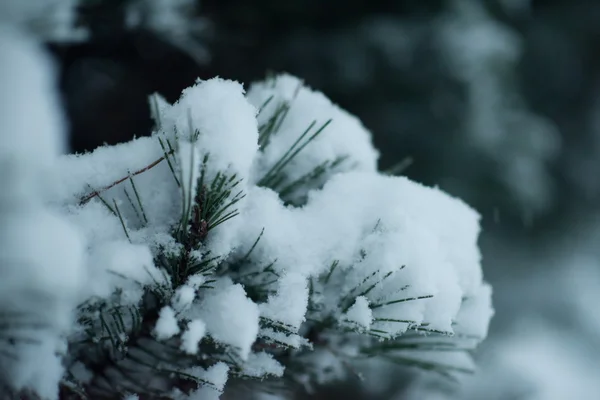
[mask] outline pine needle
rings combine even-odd
[[[254,250],[258,244],[264,233],[265,228],[263,227],[260,233],[255,241],[251,247],[245,255],[241,258],[240,262],[244,262],[247,261],[251,254]]]
[[[405,302],[413,301],[423,299],[428,299],[433,297],[433,295],[426,295],[424,296],[406,298],[390,301],[385,303],[381,303],[373,305],[370,307],[373,309],[389,305]]]
[[[113,199],[114,206],[117,214],[120,221],[125,234],[130,243],[132,242],[130,237],[128,231],[121,213],[119,209],[115,199]]]
[[[139,208],[142,214],[144,223],[148,224],[148,221],[142,202],[138,191],[135,184],[132,176],[130,174],[129,178],[131,185],[137,200]]]
[[[171,148],[168,152],[164,144],[162,139],[158,136],[158,140],[164,154],[163,159],[167,161],[168,166],[171,172],[173,177],[175,180],[178,187],[181,187],[181,185],[178,178],[170,158],[170,155],[174,153],[174,152]],[[169,147],[171,147],[170,145],[169,143]]]
[[[334,260],[331,265],[328,273],[324,281],[325,284],[329,284],[328,283],[333,273],[339,264],[341,262],[338,260]]]

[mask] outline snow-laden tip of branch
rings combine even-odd
[[[286,272],[279,278],[277,293],[269,297],[268,301],[260,306],[261,316],[284,324],[289,328],[297,332],[305,318],[306,309],[308,304],[308,296],[309,296],[306,277],[296,272]]]
[[[426,323],[428,328],[451,333],[464,297],[473,297],[465,306],[470,306],[471,302],[489,304],[483,295],[480,256],[477,241],[479,231],[478,214],[460,201],[437,189],[426,187],[401,177],[391,177],[363,172],[351,172],[333,176],[322,190],[311,193],[305,207],[298,209],[285,207],[273,192],[263,189],[253,189],[243,213],[247,230],[239,232],[239,241],[249,249],[264,226],[264,231],[251,256],[257,260],[277,260],[272,269],[282,273],[292,264],[295,271],[310,276],[327,276],[322,292],[321,304],[332,313],[341,305],[341,312],[347,312],[354,296],[365,295],[373,309],[374,327],[392,337],[402,333],[410,326]],[[488,307],[479,305],[482,310],[475,318],[486,326],[491,315]],[[335,261],[339,265],[337,271],[327,270]]]
[[[245,100],[243,86],[236,82],[215,78],[205,81],[199,81],[193,86],[184,90],[178,101],[170,107],[164,107],[161,117],[162,130],[169,135],[176,131],[183,139],[197,134],[197,138],[194,142],[200,153],[200,160],[208,155],[210,159],[207,174],[209,179],[218,172],[235,174],[240,178],[246,179],[258,148],[257,142],[258,138],[257,123],[255,118],[256,110]]]
[[[363,296],[360,296],[356,298],[354,303],[343,316],[343,320],[358,325],[362,329],[368,330],[373,322],[373,315],[367,298]]]
[[[305,143],[305,148],[293,158],[284,169],[287,185],[303,178],[317,167],[326,163],[335,163],[335,171],[357,170],[375,172],[379,153],[373,146],[370,133],[357,118],[331,102],[325,95],[306,86],[297,78],[288,74],[282,74],[265,81],[252,84],[247,95],[249,101],[259,110],[258,123],[261,130],[259,140],[263,149],[254,166],[253,180],[262,184],[269,173],[282,157],[305,132],[304,139],[295,147],[300,149]],[[303,197],[312,186],[308,183],[294,188],[289,194],[292,198]],[[315,180],[321,185],[328,179],[332,172],[328,170]]]

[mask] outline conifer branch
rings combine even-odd
[[[94,191],[82,197],[79,202],[80,206],[87,204],[89,201],[98,196],[102,193],[131,178],[141,174],[153,168],[158,165],[163,161],[167,159],[168,155],[172,155],[175,151],[171,150],[163,156],[159,158],[148,165],[142,168],[131,173],[126,176],[115,181],[109,185],[102,188]]]

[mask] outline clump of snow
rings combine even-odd
[[[88,154],[62,156],[52,169],[61,180],[50,190],[53,202],[60,205],[65,204],[77,205],[84,200],[85,207],[70,207],[75,219],[80,214],[88,212],[89,205],[98,203],[104,207],[102,199],[112,207],[114,198],[130,228],[137,228],[143,224],[139,218],[140,210],[133,186],[136,187],[146,215],[149,221],[148,231],[152,233],[157,230],[161,233],[165,231],[164,225],[172,224],[180,215],[181,197],[173,175],[164,157],[164,153],[157,137],[143,137],[121,145],[101,147]],[[97,216],[97,223],[105,224],[112,219]],[[88,221],[83,224],[88,230],[93,231],[96,226]],[[138,211],[136,213],[125,192],[126,191]],[[144,171],[128,179],[128,176]],[[98,191],[100,195],[93,195]],[[142,238],[147,241],[147,237]]]
[[[480,285],[478,290],[469,297],[464,300],[456,319],[457,330],[461,333],[472,335],[482,338],[487,336],[490,320],[494,314],[494,310],[492,306],[492,290],[491,286],[487,284]]]
[[[195,144],[202,160],[208,154],[210,158],[207,174],[209,179],[218,172],[236,173],[240,178],[248,177],[253,160],[258,148],[258,130],[255,116],[256,110],[245,100],[243,86],[236,82],[214,78],[206,81],[198,81],[195,85],[184,90],[178,101],[169,108],[165,108],[161,116],[162,128],[167,134],[171,134],[175,131],[184,138],[189,139],[197,130],[198,136]]]
[[[292,264],[297,272],[312,276],[323,274],[334,259],[339,260],[342,271],[333,275],[334,280],[344,279],[341,293],[357,295],[389,273],[389,277],[371,289],[367,297],[373,304],[380,303],[374,315],[379,318],[408,320],[418,324],[426,322],[437,329],[452,331],[451,325],[457,315],[463,296],[474,295],[482,283],[479,249],[476,242],[479,230],[478,215],[463,203],[436,189],[428,188],[400,177],[391,177],[363,172],[350,172],[333,176],[322,190],[310,194],[306,206],[300,209],[285,207],[273,192],[263,189],[255,189],[250,195],[244,214],[249,229],[241,234],[240,241],[250,248],[260,232],[259,228],[264,226],[264,232],[252,255],[261,260],[276,259],[274,269],[282,271]],[[401,322],[381,323],[395,334],[403,332]],[[360,248],[367,252],[361,261],[357,259]],[[413,301],[393,302],[403,299],[420,298]],[[334,300],[338,293],[331,291]]]
[[[228,377],[229,367],[224,362],[219,362],[206,369],[198,367],[193,367],[186,370],[187,373],[209,383],[209,387],[219,392],[222,392],[225,386]]]
[[[331,120],[330,124],[290,162],[285,171],[288,181],[292,182],[308,173],[317,166],[327,161],[333,161],[342,157],[347,159],[339,165],[338,171],[356,170],[374,172],[376,171],[379,154],[372,144],[371,134],[358,119],[337,106],[321,93],[310,89],[297,78],[288,74],[282,74],[267,80],[252,84],[246,98],[259,110],[264,106],[258,116],[259,127],[265,125],[281,106],[288,104],[289,108],[278,130],[270,136],[268,143],[256,160],[254,167],[253,180],[258,181],[272,168],[314,121],[314,125],[305,138],[307,139],[317,132],[327,121]],[[325,175],[321,180],[322,184],[329,176]],[[296,195],[305,195],[305,193],[296,193]],[[299,190],[306,190],[305,186]]]
[[[182,340],[181,349],[185,351],[188,354],[197,354],[199,350],[199,343],[201,339],[205,336],[206,330],[206,324],[201,320],[193,320],[189,322],[189,323],[185,331],[182,336]]]
[[[154,283],[166,283],[166,277],[155,267],[152,255],[147,246],[132,244],[123,240],[99,243],[91,248],[88,258],[89,274],[95,278],[88,284],[94,294],[107,298],[114,290],[118,288],[123,290],[122,304],[134,304],[138,302],[143,294],[143,287]]]
[[[205,321],[207,333],[216,341],[233,347],[239,350],[239,356],[244,360],[248,358],[252,345],[256,339],[259,328],[259,307],[247,297],[243,287],[238,284],[234,284],[227,278],[214,283],[215,289],[208,291],[204,297],[189,312],[191,317]]]
[[[300,208],[285,207],[276,192],[258,188],[251,190],[246,207],[242,212],[247,230],[240,233],[239,240],[245,253],[262,233],[250,256],[257,266],[275,260],[272,270],[284,275],[290,268],[312,279],[314,310],[306,310],[312,321],[334,316],[342,326],[350,323],[359,332],[369,329],[382,339],[393,339],[405,334],[415,334],[414,329],[424,332],[446,332],[448,340],[460,341],[462,348],[472,348],[485,338],[492,313],[490,287],[482,281],[480,252],[477,243],[479,232],[479,215],[464,203],[435,188],[429,188],[406,179],[362,172],[347,172],[331,177],[322,189],[309,193],[307,204]],[[466,354],[453,352],[441,357],[438,352],[412,351],[407,356],[414,360],[470,370],[474,366]],[[302,345],[295,335],[263,327],[261,337],[296,348]],[[346,370],[333,359],[321,378],[338,376]],[[331,355],[318,352],[300,358],[314,367]],[[343,352],[353,354],[358,349],[348,348]]]
[[[154,333],[158,340],[164,340],[169,339],[180,332],[180,330],[175,312],[171,307],[165,306],[160,310],[158,319],[155,326]]]
[[[308,290],[306,277],[300,274],[293,272],[287,272],[279,278],[277,294],[270,296],[267,302],[260,305],[261,316],[284,324],[295,331],[299,329],[302,322],[304,322],[306,310],[308,303]]]
[[[354,303],[343,316],[343,319],[356,324],[362,328],[368,330],[373,322],[373,315],[372,311],[369,306],[369,302],[367,298],[363,296],[360,296],[356,298]]]
[[[295,349],[299,349],[303,347],[310,347],[311,345],[308,339],[296,334],[289,334],[285,332],[272,329],[273,328],[265,327],[260,330],[259,336],[263,339],[268,343],[275,343],[284,344],[290,347]]]
[[[172,299],[174,309],[180,312],[187,310],[191,306],[193,302],[196,297],[196,287],[186,284],[179,287],[176,291]],[[201,280],[204,282],[205,278]]]
[[[244,364],[242,373],[250,377],[260,378],[269,375],[277,377],[283,376],[284,368],[280,363],[275,360],[271,354],[264,352],[260,352],[256,353],[252,353],[246,363]]]

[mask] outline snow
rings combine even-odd
[[[290,335],[284,332],[278,331],[267,327],[260,330],[259,336],[264,339],[268,342],[277,343],[281,343],[295,349],[299,349],[302,347],[310,347],[310,342],[305,338],[299,335],[293,334]]]
[[[261,152],[254,166],[253,181],[256,182],[262,178],[309,126],[313,121],[317,122],[306,138],[311,136],[330,119],[332,120],[329,126],[301,152],[293,159],[285,170],[289,183],[309,172],[318,165],[326,161],[332,161],[339,157],[349,157],[346,161],[340,165],[340,171],[355,170],[375,172],[379,155],[378,151],[373,147],[370,133],[359,120],[334,104],[320,92],[312,90],[297,78],[288,74],[281,74],[269,80],[255,83],[249,87],[247,98],[258,110],[270,99],[271,99],[258,116],[258,126],[265,124],[282,104],[289,104],[290,108],[278,131],[271,136],[268,146]],[[304,195],[307,193],[296,193],[296,195]]]
[[[242,372],[249,377],[261,378],[268,375],[279,377],[283,376],[284,368],[280,363],[275,360],[271,354],[263,352],[259,352],[257,353],[252,353],[247,362],[244,364]]]
[[[184,90],[179,100],[170,107],[164,107],[161,117],[161,129],[169,135],[176,131],[185,141],[197,132],[198,136],[194,142],[199,154],[198,160],[203,160],[207,155],[209,159],[206,168],[206,183],[210,183],[218,172],[244,180],[237,190],[245,189],[245,183],[249,176],[251,167],[258,148],[258,130],[255,116],[256,110],[245,100],[243,86],[236,82],[214,78],[206,81],[199,81],[193,86]],[[234,219],[216,228],[209,239],[213,255],[226,255],[232,250],[233,236],[238,226],[239,221]]]
[[[217,362],[217,363],[206,369],[198,367],[193,367],[186,370],[185,372],[200,379],[209,383],[212,388],[219,392],[222,392],[225,386],[228,376],[229,371],[229,367],[225,363],[221,362]]]
[[[492,306],[492,289],[490,285],[485,284],[480,286],[478,291],[471,297],[466,298],[456,318],[457,330],[461,333],[472,335],[482,338],[486,337],[488,333],[489,322],[494,314],[494,310]]]
[[[81,155],[69,155],[61,157],[53,167],[56,175],[62,179],[52,189],[52,200],[58,204],[77,204],[88,195],[99,190],[101,198],[111,205],[116,199],[125,218],[133,227],[140,223],[137,216],[124,193],[124,189],[128,191],[136,206],[137,204],[129,175],[146,169],[164,156],[164,154],[157,137],[144,137],[116,146],[100,147],[89,154]],[[132,178],[137,189],[145,211],[151,226],[163,225],[172,223],[175,215],[179,215],[181,204],[180,195],[173,174],[164,160]],[[73,206],[71,213],[76,214],[86,212],[86,207],[82,210]],[[99,203],[101,199],[97,196],[90,200],[88,204]],[[102,190],[120,180],[124,181],[108,190]],[[94,227],[86,224],[89,230]]]
[[[240,241],[246,249],[252,245],[263,226],[264,233],[251,255],[259,260],[277,260],[273,268],[281,272],[293,264],[295,272],[309,276],[317,276],[324,273],[334,259],[340,260],[344,281],[340,290],[345,293],[358,285],[365,291],[370,284],[361,282],[373,272],[380,279],[387,273],[392,273],[388,279],[371,290],[367,298],[375,303],[428,295],[432,298],[387,305],[376,310],[375,317],[408,320],[418,323],[427,322],[433,328],[449,331],[461,305],[462,297],[476,294],[482,283],[480,256],[477,241],[479,230],[479,215],[460,201],[435,188],[428,188],[402,177],[391,177],[364,172],[350,172],[339,174],[331,178],[322,190],[311,193],[305,206],[301,208],[285,207],[274,192],[264,189],[250,191],[247,208],[242,211],[249,231],[240,233]],[[395,335],[403,332],[403,324],[396,322],[378,324]],[[366,252],[366,258],[358,263],[357,253],[362,247]],[[333,299],[326,302],[336,301],[338,294],[331,290]],[[380,230],[372,232],[379,222]],[[397,290],[408,286],[403,292]],[[481,323],[487,325],[488,318]]]
[[[180,312],[187,310],[191,307],[192,303],[196,297],[196,287],[186,284],[179,287],[176,291],[173,297],[172,301],[174,309]],[[201,282],[198,286],[200,286],[205,279],[203,278]]]
[[[246,297],[246,293],[241,285],[232,283],[229,279],[224,278],[214,283],[215,289],[208,291],[197,305],[189,311],[191,318],[205,320],[207,333],[217,342],[234,347],[239,351],[239,356],[244,360],[248,358],[252,345],[256,339],[258,332],[259,311],[258,306]]]
[[[368,330],[372,323],[373,319],[373,315],[372,311],[369,306],[369,302],[367,298],[363,296],[358,296],[355,300],[354,304],[350,307],[343,317],[344,320],[355,323],[356,324],[363,329]]]
[[[157,283],[167,284],[165,276],[154,266],[152,254],[147,246],[132,244],[124,240],[99,243],[91,247],[88,259],[89,274],[93,277],[88,286],[92,294],[104,297],[108,297],[115,289],[119,288],[123,290],[122,304],[134,304],[138,302],[143,294],[143,287],[149,285]]]
[[[165,306],[160,310],[158,319],[155,326],[154,333],[158,340],[164,340],[169,339],[180,332],[180,330],[176,316],[175,312],[170,306]]]
[[[277,294],[270,296],[267,302],[260,305],[261,316],[285,324],[287,327],[297,331],[305,318],[306,309],[308,304],[308,289],[306,279],[303,275],[293,272],[287,272],[279,278]]]
[[[171,134],[175,129],[182,137],[187,139],[197,131],[199,135],[195,142],[201,159],[206,155],[210,154],[209,172],[209,179],[218,172],[226,172],[235,173],[241,178],[247,178],[258,147],[258,130],[255,116],[257,111],[245,100],[243,86],[236,82],[214,78],[206,81],[199,81],[193,86],[184,90],[179,100],[169,108],[165,108],[161,116],[162,128],[167,134]],[[193,131],[189,132],[191,124]]]
[[[193,320],[189,322],[189,323],[185,331],[182,336],[182,340],[181,349],[185,351],[188,354],[197,354],[199,350],[199,343],[201,339],[205,336],[206,330],[206,324],[201,320]]]
[[[0,103],[2,107],[0,111],[2,143],[0,147],[0,160],[2,164],[2,171],[13,171],[13,174],[0,174],[0,185],[5,189],[0,192],[0,201],[4,203],[17,198],[21,201],[30,201],[32,193],[44,193],[51,176],[47,172],[58,154],[62,153],[65,147],[63,133],[65,125],[58,95],[55,91],[54,74],[55,67],[39,45],[30,37],[22,32],[0,25],[0,52],[3,61],[0,65],[0,84],[2,88],[0,95]]]

